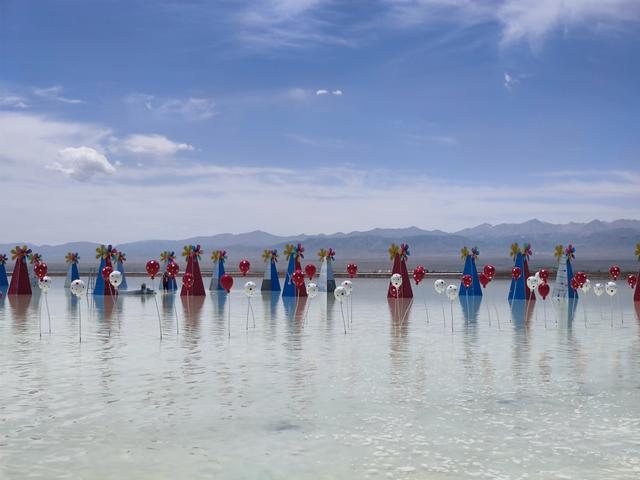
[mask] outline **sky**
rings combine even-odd
[[[5,205],[0,242],[24,241],[51,244],[81,240],[110,243],[263,230],[276,234],[321,233],[411,226],[452,231],[482,223],[518,222],[534,218],[558,223],[640,217],[640,3],[636,0],[268,0],[184,1],[0,0],[0,187]]]

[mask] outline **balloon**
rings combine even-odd
[[[122,275],[120,271],[115,270],[110,273],[110,274],[108,278],[110,284],[115,288],[117,288],[121,285],[122,281]]]
[[[228,274],[224,274],[220,279],[220,283],[224,290],[229,294],[233,285],[233,278],[232,276]]]
[[[439,294],[441,294],[445,292],[445,281],[441,279],[439,279],[434,282],[434,287],[435,291]]]
[[[618,266],[614,265],[610,267],[609,272],[614,281],[616,281],[620,273],[620,269]]]
[[[107,265],[102,269],[101,273],[102,277],[105,282],[109,280],[109,277],[113,270],[112,266],[108,265]]]
[[[178,275],[179,271],[179,266],[176,262],[172,261],[167,264],[166,268],[167,274],[168,274],[170,278],[174,278]]]
[[[247,281],[244,285],[244,293],[246,296],[250,298],[254,296],[257,290],[257,287],[255,282],[251,281]]]
[[[627,282],[630,287],[630,288],[634,289],[636,285],[637,281],[637,277],[634,275],[629,275],[627,278]]]
[[[79,279],[77,279],[72,281],[70,285],[70,289],[71,293],[77,297],[81,297],[85,292],[86,290],[86,286],[83,280]]]
[[[535,290],[538,288],[540,281],[538,277],[534,276],[529,276],[526,281],[527,287],[531,290]]]
[[[615,282],[611,281],[610,281],[606,283],[605,289],[607,294],[612,297],[613,296],[616,294],[617,290],[617,286]]]
[[[576,278],[577,281],[579,286],[582,287],[585,283],[587,280],[587,276],[584,271],[579,271],[575,273],[574,278]]]
[[[605,288],[604,287],[601,283],[596,283],[593,290],[594,290],[594,294],[599,297],[600,296],[604,293]]]
[[[496,270],[494,266],[490,264],[486,264],[483,269],[483,273],[487,276],[489,280],[493,279]]]
[[[544,283],[540,284],[537,289],[538,293],[542,296],[543,300],[547,297],[550,291],[550,287],[548,283]]]
[[[42,279],[43,277],[47,275],[48,269],[47,264],[43,262],[39,262],[35,264],[34,268],[34,272],[36,275],[38,279]]]
[[[52,286],[52,281],[50,277],[45,275],[41,278],[40,278],[38,283],[39,287],[42,292],[47,293],[50,289]]]
[[[246,276],[250,269],[250,263],[248,260],[244,259],[240,261],[239,265],[239,269],[242,275],[242,276]]]
[[[570,285],[573,290],[577,290],[580,286],[578,281],[575,277],[575,276],[571,279],[570,284]]]
[[[311,299],[315,298],[318,294],[318,287],[316,283],[310,282],[307,286],[307,293],[309,298]]]
[[[521,274],[521,269],[518,267],[514,267],[512,270],[512,278],[516,281],[520,278]]]
[[[582,292],[585,294],[591,289],[591,283],[589,279],[586,279],[585,283],[580,287]]]
[[[195,279],[192,273],[188,272],[186,272],[183,276],[183,285],[189,290],[193,287],[195,280]]]
[[[347,265],[347,272],[350,278],[354,278],[357,275],[358,269],[357,265],[355,263],[351,263]]]
[[[413,278],[417,286],[424,279],[425,273],[426,272],[423,266],[417,266],[413,271]]]
[[[462,283],[465,287],[467,289],[472,285],[473,279],[472,281],[472,276],[468,274],[462,276]]]
[[[392,286],[398,290],[402,284],[402,277],[401,275],[396,273],[397,274],[393,274],[390,278],[390,282]]]
[[[346,289],[347,295],[349,295],[352,293],[353,289],[353,285],[351,281],[349,280],[344,280],[341,284],[342,287]]]
[[[549,275],[549,273],[546,269],[542,269],[538,272],[540,279],[541,279],[543,283],[547,283]]]
[[[334,296],[338,301],[342,303],[344,299],[347,295],[346,289],[344,287],[340,286],[334,290]]]
[[[159,271],[160,267],[159,263],[155,260],[149,260],[146,264],[146,271],[152,280],[153,280]]]
[[[296,269],[291,276],[291,278],[293,282],[298,288],[302,286],[303,285],[305,280],[303,272],[299,269]]]
[[[491,281],[491,279],[483,270],[478,276],[480,282],[483,288],[486,288],[487,284]]]
[[[458,287],[455,285],[451,284],[446,287],[446,294],[449,299],[449,300],[453,301],[454,300],[458,297]]]
[[[309,280],[312,280],[316,272],[316,268],[315,265],[311,264],[307,264],[305,267],[305,272],[306,274],[309,278]]]

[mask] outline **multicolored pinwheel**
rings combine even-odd
[[[522,253],[526,260],[528,260],[532,254],[532,250],[531,245],[530,243],[524,243],[522,250]]]
[[[77,264],[79,261],[80,257],[78,252],[68,252],[65,257],[65,259],[66,263],[71,264]]]
[[[27,245],[24,245],[21,247],[17,245],[14,249],[11,250],[12,258],[12,260],[23,259],[21,258],[27,257],[30,253],[31,255],[32,250],[27,247]]]
[[[406,260],[408,256],[410,256],[409,248],[408,244],[402,243],[400,247],[400,256],[401,260],[405,261]]]
[[[186,259],[190,258],[191,257],[196,257],[197,260],[199,260],[203,252],[202,253],[201,246],[199,245],[186,245],[183,249],[182,256]]]
[[[565,253],[569,259],[575,259],[575,247],[571,244],[570,244],[566,247],[565,252]]]
[[[118,263],[122,263],[126,262],[126,254],[123,252],[119,250],[117,250],[115,255],[115,259]]]
[[[96,259],[106,260],[108,257],[112,256],[112,253],[113,249],[112,245],[105,246],[104,244],[103,244],[96,248]]]
[[[304,257],[304,252],[305,250],[301,243],[298,243],[294,250],[295,255],[296,259],[303,259]]]
[[[160,257],[161,261],[166,262],[174,261],[175,259],[175,252],[173,251],[165,251],[161,252]]]
[[[6,254],[0,254],[0,265],[5,265],[8,260],[8,258]]]
[[[214,251],[213,251],[210,258],[214,262],[222,261],[224,263],[227,259],[227,254],[225,250],[216,250]]]
[[[269,250],[271,249],[265,249],[262,254],[262,258],[265,263],[272,262],[270,261],[277,262],[278,260],[278,254],[277,249]]]
[[[30,264],[37,264],[41,262],[42,260],[42,255],[38,253],[30,253],[27,257],[29,261]]]

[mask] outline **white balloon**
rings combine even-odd
[[[604,286],[600,283],[596,283],[593,289],[594,290],[594,294],[599,297],[600,296],[604,293]]]
[[[539,285],[539,277],[533,276],[529,276],[526,281],[528,288],[532,290],[536,290]]]
[[[310,282],[307,286],[307,293],[308,297],[312,299],[316,297],[318,294],[318,287],[316,283]]]
[[[343,286],[347,292],[347,295],[349,295],[352,293],[353,289],[353,285],[351,281],[349,280],[344,280],[341,284],[342,288]]]
[[[109,278],[109,282],[114,288],[118,288],[121,285],[122,281],[122,275],[120,271],[115,270],[110,273]]]
[[[79,279],[78,279],[71,281],[70,289],[71,293],[77,297],[78,297],[82,296],[85,292],[86,290],[86,286],[83,280]]]
[[[581,290],[585,295],[591,288],[591,284],[589,279],[587,279],[581,288]]]
[[[451,284],[446,287],[446,294],[450,301],[451,300],[455,300],[458,296],[458,289],[457,285]]]
[[[540,271],[537,271],[534,276],[538,279],[538,284],[541,284],[542,283],[542,279],[540,277]]]
[[[615,282],[611,281],[610,281],[606,284],[605,289],[607,294],[612,297],[613,296],[616,294],[617,290],[617,286]]]
[[[334,290],[334,296],[338,301],[343,302],[344,298],[346,298],[347,294],[346,290],[344,287],[340,286]]]
[[[251,281],[247,281],[244,285],[244,293],[246,296],[250,298],[254,296],[257,290],[257,287],[255,282]]]
[[[38,284],[41,291],[45,293],[49,291],[52,286],[52,281],[50,277],[48,276],[44,276],[43,278],[39,280]]]
[[[401,275],[396,273],[397,274],[393,274],[390,279],[390,283],[397,289],[402,285],[402,277]]]
[[[445,292],[446,284],[444,280],[440,279],[439,279],[434,282],[434,286],[435,290],[438,294],[441,294]]]

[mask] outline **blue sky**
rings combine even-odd
[[[11,227],[0,231],[0,241],[60,242],[81,239],[112,242],[150,238],[172,238],[259,229],[282,234],[330,232],[413,225],[450,231],[484,222],[523,221],[533,217],[558,222],[640,217],[639,127],[640,97],[640,3],[635,0],[399,0],[357,1],[292,0],[238,1],[68,1],[46,2],[8,0],[0,4],[0,161],[5,199],[11,198]]]

